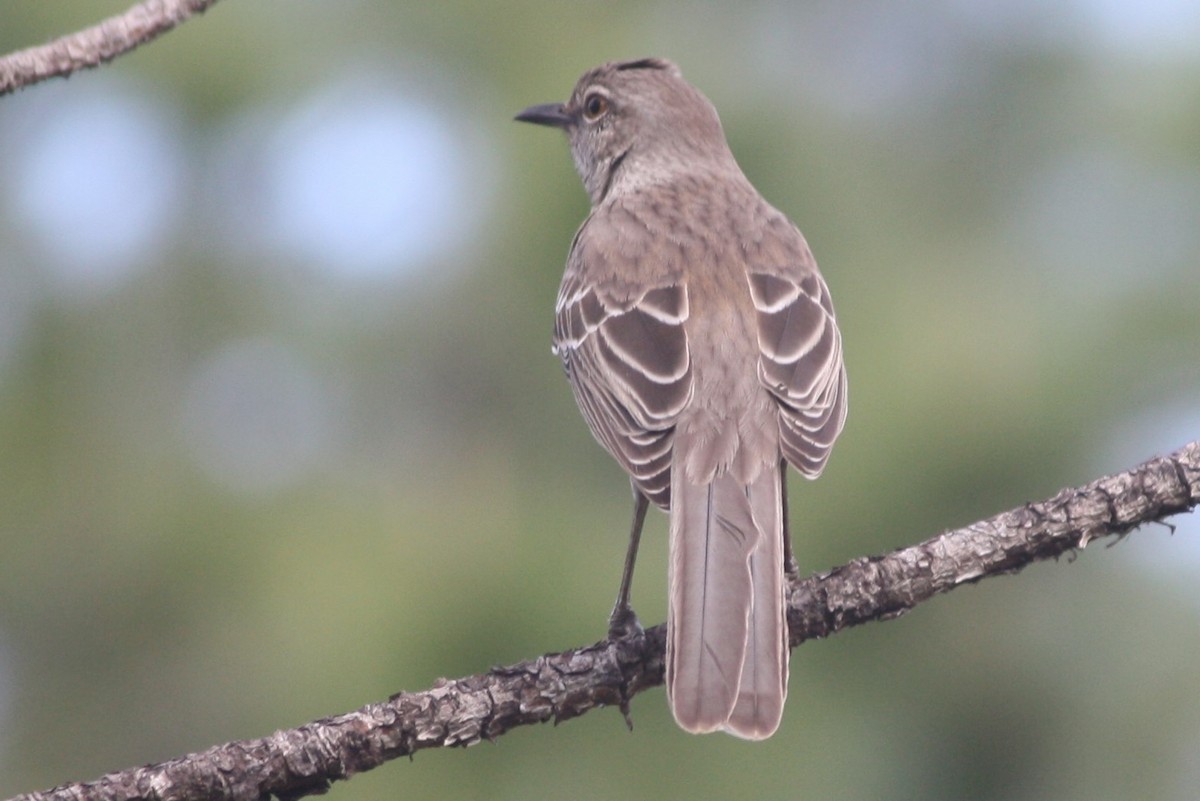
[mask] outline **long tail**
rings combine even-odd
[[[669,559],[669,600],[666,681],[669,702],[678,725],[689,732],[703,733],[721,730],[746,739],[766,739],[778,728],[786,695],[789,652],[784,608],[781,479],[778,469],[764,469],[752,484],[741,484],[726,472],[704,485],[688,483],[682,464],[672,471]]]

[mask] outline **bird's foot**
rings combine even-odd
[[[794,557],[789,557],[785,565],[785,576],[789,583],[794,583],[798,581],[800,577],[798,564]]]
[[[641,634],[643,629],[634,610],[628,605],[617,605],[609,616],[608,631],[608,639],[613,640],[627,639]]]

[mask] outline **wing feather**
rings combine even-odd
[[[803,475],[814,479],[823,470],[834,441],[841,430],[846,416],[846,380],[840,335],[827,286],[814,269],[794,276],[786,270],[768,272],[754,271],[748,273],[749,291],[756,310],[760,355],[758,369],[760,381],[777,400],[781,414],[780,429],[783,456]]]
[[[599,286],[584,281],[569,269],[561,287],[556,311],[554,351],[561,358],[579,406],[595,438],[627,470],[641,491],[664,508],[669,502],[672,435],[676,419],[692,397],[692,366],[684,323],[690,314],[686,286],[676,283],[641,288],[635,294],[623,295],[621,287]]]

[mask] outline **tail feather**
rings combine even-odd
[[[687,731],[701,733],[722,730],[747,739],[764,739],[777,729],[785,696],[788,652],[783,607],[782,534],[779,479],[777,470],[764,470],[752,484],[744,485],[726,471],[707,484],[694,484],[685,479],[685,469],[672,470],[667,675],[668,700],[678,724]]]
[[[746,650],[737,702],[725,728],[729,732],[745,739],[758,740],[771,736],[779,726],[786,697],[789,654],[785,609],[781,488],[778,471],[766,470],[747,489],[752,513],[760,535],[760,542],[751,555],[750,564],[753,598]]]

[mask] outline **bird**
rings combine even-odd
[[[730,151],[716,108],[672,62],[658,57],[604,63],[582,74],[567,102],[532,105],[514,119],[563,130],[592,207],[572,240],[555,307],[553,351],[560,358],[579,408],[595,438],[630,476],[635,509],[621,583],[609,623],[610,638],[628,636],[641,630],[630,603],[633,568],[649,503],[669,512],[666,678],[668,704],[679,727],[694,734],[721,731],[747,740],[762,740],[777,732],[786,698],[790,649],[785,599],[786,579],[798,575],[787,524],[787,465],[811,480],[821,475],[847,415],[847,384],[841,337],[828,287],[800,230],[758,194]]]

